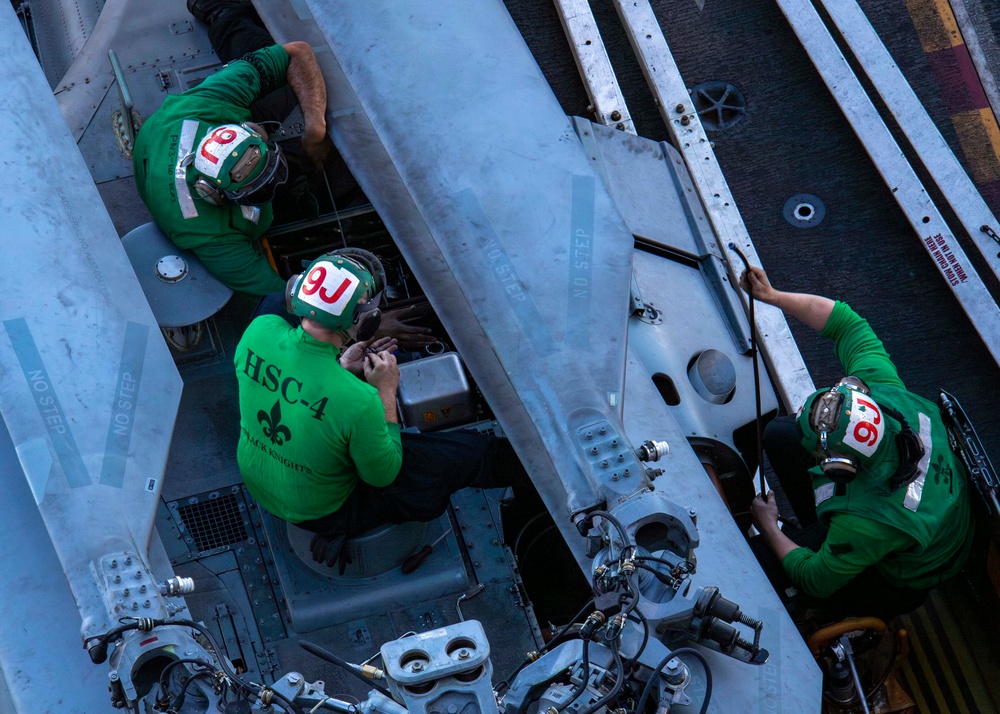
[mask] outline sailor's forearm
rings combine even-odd
[[[395,393],[395,389],[390,390],[388,389],[379,388],[378,393],[384,409],[386,422],[397,424],[399,423]]]
[[[779,561],[783,561],[786,555],[790,552],[800,547],[783,533],[776,522],[773,527],[768,527],[762,532],[762,536],[768,546],[777,557]]]
[[[316,144],[326,138],[326,112],[327,102],[326,85],[312,49],[308,43],[297,41],[283,45],[289,56],[289,64],[287,72],[287,81],[296,95],[303,113],[305,127],[303,141]]]
[[[808,325],[817,331],[822,331],[826,324],[833,310],[835,303],[832,299],[812,294],[775,291],[769,302],[780,309],[787,315],[795,318]]]

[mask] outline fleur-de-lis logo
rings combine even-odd
[[[952,478],[953,472],[950,466],[946,464],[944,457],[939,454],[933,465],[937,467],[934,480],[937,485],[943,482],[949,486],[949,493],[951,493],[953,488]]]
[[[263,410],[259,410],[257,415],[258,421],[262,426],[263,432],[266,437],[269,437],[272,442],[279,445],[291,440],[291,433],[287,426],[280,423],[281,417],[280,400],[276,400],[271,409],[269,414]]]

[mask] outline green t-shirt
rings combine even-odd
[[[234,358],[239,393],[240,425],[237,459],[242,476],[253,497],[269,512],[292,523],[323,517],[339,509],[360,479],[374,486],[386,486],[396,478],[403,460],[398,424],[386,422],[384,408],[376,390],[339,365],[337,347],[319,341],[275,315],[264,315],[251,322],[237,347]]]
[[[283,46],[275,45],[257,51],[227,65],[195,87],[181,94],[167,96],[158,110],[146,120],[136,137],[133,158],[134,173],[138,192],[159,227],[180,248],[191,249],[212,273],[232,289],[256,295],[281,292],[285,283],[254,245],[273,220],[272,206],[245,207],[229,202],[217,207],[200,198],[192,187],[197,173],[192,169],[176,171],[179,160],[193,151],[209,129],[224,123],[239,123],[251,120],[250,104],[261,96],[285,84],[289,57]]]
[[[920,589],[934,586],[958,572],[969,553],[972,532],[967,477],[957,456],[952,451],[936,405],[907,391],[885,349],[868,324],[847,305],[838,301],[821,335],[835,341],[835,350],[846,374],[859,377],[867,383],[877,404],[894,408],[918,431],[926,452],[919,466],[925,473],[918,502],[908,501],[906,487],[888,495],[884,486],[899,462],[895,454],[868,474],[861,474],[845,487],[836,487],[817,467],[810,471],[816,496],[818,517],[830,528],[824,543],[817,552],[801,547],[788,553],[782,564],[795,585],[814,597],[827,597],[870,566],[876,566],[889,581],[899,586]]]

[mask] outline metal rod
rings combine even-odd
[[[845,651],[847,655],[846,657],[854,682],[862,710],[866,714],[870,714],[870,710],[867,703],[863,687],[855,664],[853,650],[851,646],[847,635],[841,636],[841,642],[844,646]]]

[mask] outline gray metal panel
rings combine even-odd
[[[215,62],[204,25],[194,22],[181,0],[151,3],[140,0],[108,0],[89,39],[63,77],[57,90],[57,99],[74,136],[78,141],[92,123],[106,94],[118,98],[107,50],[115,49],[130,81],[136,72],[144,73],[156,65],[165,70],[175,65],[207,55]],[[144,99],[145,90],[129,81],[137,110],[146,117],[160,105],[157,101],[151,110]],[[110,133],[110,122],[102,122],[101,130]],[[110,110],[106,108],[103,117],[109,116]]]
[[[133,551],[146,556],[181,387],[180,380],[98,193],[12,10],[3,8],[0,20],[0,72],[6,79],[0,118],[14,138],[0,149],[0,160],[6,168],[0,180],[0,191],[5,197],[5,234],[11,247],[5,253],[5,298],[0,304],[0,364],[4,377],[0,385],[0,407],[25,474],[47,526],[86,625],[101,631],[108,629],[109,616],[91,565],[102,555],[115,551]]]
[[[765,622],[760,644],[771,653],[768,663],[759,667],[750,667],[731,658],[703,650],[711,663],[714,685],[713,702],[724,712],[781,712],[799,714],[820,711],[822,675],[804,642],[756,561],[745,540],[694,453],[687,445],[685,431],[675,420],[653,385],[650,372],[636,351],[630,349],[626,377],[625,423],[628,434],[635,443],[648,438],[667,440],[672,449],[657,465],[666,471],[654,483],[656,489],[685,508],[695,507],[701,544],[697,550],[697,568],[692,587],[716,585],[723,596],[739,601],[742,611]]]
[[[30,487],[22,475],[17,453],[6,426],[0,422],[0,477],[3,481],[3,496],[0,500],[0,560],[4,568],[4,586],[0,590],[0,644],[0,713],[29,712],[33,714],[109,714],[120,711],[112,707],[108,690],[108,668],[91,663],[79,640],[80,614],[45,525],[34,503]],[[150,562],[155,573],[162,579],[170,576],[170,565],[162,543],[157,535],[150,544]]]
[[[653,325],[633,317],[629,330],[629,343],[651,374],[661,373],[670,377],[677,389],[681,404],[670,409],[688,437],[703,437],[721,441],[735,449],[732,438],[734,430],[753,421],[756,417],[752,360],[735,349],[729,335],[728,326],[722,319],[712,295],[698,270],[637,250],[634,262],[637,282],[644,299],[652,302],[661,315],[662,324]],[[723,352],[734,367],[736,388],[731,400],[722,404],[711,403],[699,395],[688,376],[689,364],[702,352],[711,349]],[[761,393],[763,414],[778,408],[778,403],[764,373]],[[653,433],[644,438],[660,438]],[[684,301],[677,300],[677,295],[684,295]]]
[[[695,208],[683,194],[685,185],[678,176],[678,170],[683,172],[690,187],[681,157],[670,146],[611,129],[577,118],[574,123],[582,144],[602,177],[630,231],[636,236],[654,241],[692,257],[706,255],[706,246],[696,238],[702,231],[710,233],[710,227],[696,197],[692,196]]]
[[[306,39],[313,44],[328,83],[330,131],[339,149],[394,236],[485,395],[517,449],[570,543],[583,546],[565,516],[601,500],[596,481],[571,434],[588,419],[605,414],[617,424],[623,378],[625,320],[629,293],[632,238],[582,151],[570,125],[508,14],[499,2],[472,4],[454,1],[411,3],[403,14],[394,3],[349,3],[334,9],[318,2],[309,5],[333,55],[308,25],[309,8],[293,2],[300,20],[262,4],[258,8],[277,40]]]
[[[94,666],[79,642],[80,616],[41,517],[34,505],[30,489],[20,473],[21,469],[9,432],[0,423],[0,476],[3,480],[3,496],[0,500],[0,556],[4,569],[4,586],[0,588],[0,643],[0,669],[14,703],[13,709],[4,708],[4,698],[0,694],[0,713],[35,712],[39,714],[97,714],[113,712],[107,690],[108,669]],[[65,686],[61,691],[53,687],[61,681]]]
[[[720,252],[738,276],[743,266],[730,262],[737,259],[725,246],[732,241],[757,265],[760,261],[701,122],[648,0],[613,1],[654,96],[673,143],[684,157],[701,201],[718,237],[718,244],[710,247],[713,252]],[[759,304],[756,313],[762,353],[768,362],[786,408],[793,412],[815,388],[782,312],[771,306]]]
[[[194,324],[210,317],[220,310],[233,295],[233,291],[212,275],[192,251],[177,248],[155,223],[149,222],[132,230],[122,238],[122,242],[140,285],[158,323],[164,327],[181,327]],[[169,257],[183,259],[184,276],[176,282],[166,282],[158,269],[159,261]]]
[[[50,86],[55,89],[60,79],[81,51],[94,28],[104,4],[103,0],[31,0],[29,13],[32,19],[39,52],[39,58]]]

